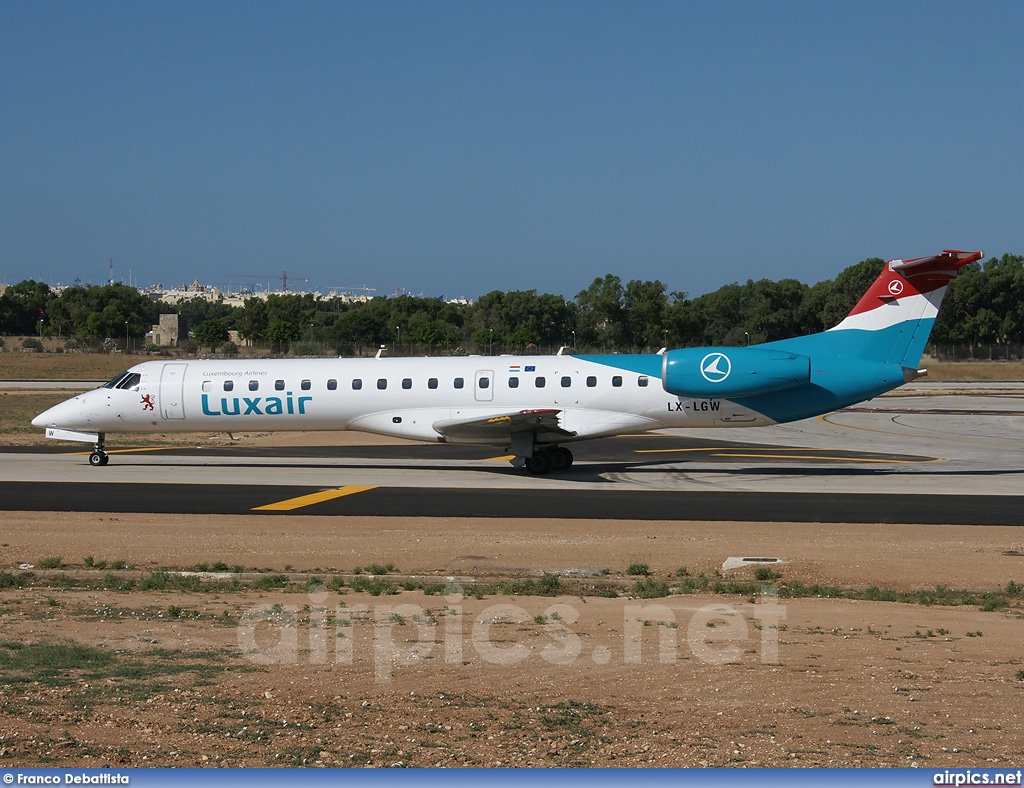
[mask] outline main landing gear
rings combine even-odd
[[[570,450],[564,447],[553,447],[551,448],[537,448],[530,457],[526,458],[525,466],[530,473],[536,475],[543,475],[550,471],[559,472],[567,470],[573,464],[573,456]]]
[[[105,434],[99,434],[93,450],[89,457],[89,464],[95,467],[104,466],[108,464],[109,459],[108,455],[104,450]]]

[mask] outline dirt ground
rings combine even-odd
[[[34,584],[0,590],[0,765],[459,765],[504,766],[892,765],[949,766],[1019,764],[1024,751],[1021,601],[997,609],[829,598],[774,598],[770,581],[754,594],[702,593],[638,599],[629,565],[647,563],[651,577],[674,588],[689,576],[714,573],[728,556],[780,557],[778,581],[903,590],[936,587],[996,590],[1024,577],[1024,537],[1014,528],[729,523],[335,518],[288,516],[189,517],[6,512],[0,570],[19,578],[21,564],[33,564]],[[287,588],[141,589],[154,571],[217,563],[293,573]],[[508,591],[477,594],[481,581],[542,581],[545,573],[564,583],[553,597]],[[354,590],[355,567],[389,563],[395,593]],[[56,646],[71,644],[98,649],[77,662],[43,661]],[[620,588],[615,598],[581,592],[592,577]],[[303,584],[308,577],[346,579],[339,589]],[[132,568],[105,576],[95,565],[123,561]],[[409,579],[444,584],[436,589],[401,590]],[[65,569],[46,574],[37,565],[57,555]],[[754,579],[750,567],[725,573],[726,578]],[[133,591],[116,587],[125,576],[140,582]]]
[[[230,517],[4,512],[0,527],[0,766],[591,766],[1017,766],[1024,756],[1024,597],[1024,532],[1013,528],[678,522],[335,518],[272,514]],[[775,557],[772,574],[741,593],[686,592],[692,577],[755,582],[755,566],[722,571],[728,557]],[[245,435],[244,442],[265,445],[376,440],[365,435]],[[850,591],[857,599],[776,596],[775,590],[797,584]],[[915,602],[873,601],[937,586]],[[950,605],[944,589],[970,590]],[[26,435],[0,435],[0,444],[27,440]],[[661,583],[669,596],[644,594]],[[187,443],[221,437],[187,436]],[[385,578],[368,576],[392,565]]]

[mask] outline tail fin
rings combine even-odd
[[[845,319],[827,333],[837,340],[843,331],[843,344],[851,355],[909,368],[917,368],[948,285],[962,267],[983,257],[983,252],[944,250],[943,254],[908,260],[892,260],[886,263],[880,275]]]

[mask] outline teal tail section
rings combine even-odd
[[[947,250],[931,257],[890,261],[842,323],[822,333],[746,347],[682,348],[659,355],[607,356],[584,356],[586,360],[652,377],[660,376],[666,393],[682,398],[718,398],[731,401],[774,422],[783,423],[821,415],[875,397],[924,374],[918,367],[948,285],[962,267],[983,257],[983,253]]]
[[[807,356],[811,359],[810,384],[791,391],[742,399],[741,403],[777,422],[786,422],[819,415],[875,397],[924,374],[918,367],[948,285],[962,267],[983,257],[983,253],[946,250],[941,254],[925,258],[888,261],[879,276],[850,313],[838,326],[819,334],[785,340],[760,346]]]

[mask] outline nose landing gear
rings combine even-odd
[[[101,433],[98,437],[93,450],[89,457],[89,464],[94,467],[98,467],[107,465],[109,460],[108,454],[104,451],[105,435]]]

